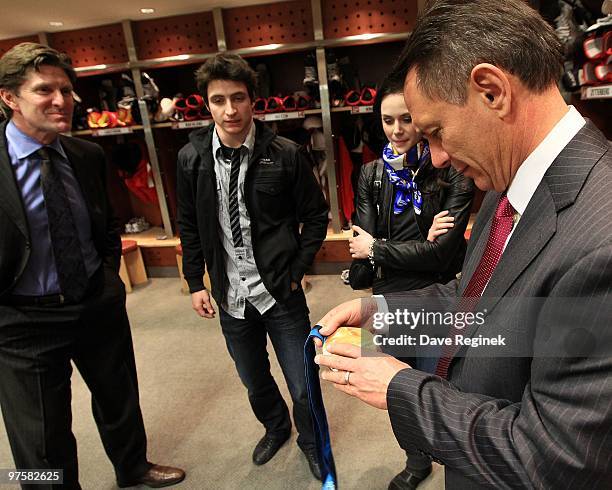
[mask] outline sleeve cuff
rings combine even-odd
[[[204,285],[202,277],[198,277],[185,277],[185,279],[189,287],[189,291],[190,293],[194,293],[206,289]]]
[[[379,318],[385,318],[387,313],[389,312],[388,304],[383,295],[373,295],[371,298],[375,300],[377,307],[377,313]],[[389,326],[386,321],[381,320],[374,323],[376,333],[382,335],[387,335],[389,331]]]
[[[420,419],[417,412],[420,408],[417,394],[422,386],[431,375],[414,369],[406,368],[397,373],[392,379],[387,389],[386,397],[388,413],[393,432],[398,442],[403,449],[409,451],[415,451],[422,455],[428,454],[422,451],[420,447],[423,441],[419,436],[422,430],[421,428],[415,429],[413,424]],[[408,426],[405,421],[412,421]]]
[[[292,263],[290,267],[290,278],[292,282],[299,284],[304,276],[307,269],[299,260],[295,259]]]

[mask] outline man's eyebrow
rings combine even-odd
[[[439,122],[437,121],[425,121],[425,124],[419,121],[415,121],[413,117],[413,125],[415,125],[422,133],[426,134],[430,134],[432,130],[439,128]]]
[[[54,90],[56,86],[53,83],[40,81],[42,82],[36,82],[28,89],[32,91],[43,90]],[[61,91],[67,90],[72,91],[74,87],[71,85],[60,85],[56,87]]]
[[[237,91],[226,96],[230,98],[239,95],[246,95],[246,92],[242,91]],[[226,95],[224,94],[216,94],[214,93],[210,95],[210,97],[211,99],[217,97],[224,97],[225,99]]]

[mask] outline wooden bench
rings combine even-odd
[[[127,293],[131,293],[134,286],[148,282],[148,278],[140,249],[136,241],[132,240],[122,240],[122,253],[120,265],[119,275],[123,282]]]

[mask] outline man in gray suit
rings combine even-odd
[[[362,325],[375,313],[400,310],[416,298],[460,298],[459,309],[486,314],[484,326],[474,325],[459,333],[459,326],[451,327],[434,374],[419,371],[391,357],[362,357],[359,347],[337,344],[329,347],[330,356],[316,356],[317,363],[339,370],[323,372],[322,377],[346,393],[388,412],[395,435],[403,449],[425,453],[445,466],[446,488],[609,488],[612,471],[612,356],[610,352],[610,316],[612,273],[612,209],[609,204],[612,185],[612,149],[605,136],[562,99],[556,84],[561,72],[561,49],[554,33],[544,20],[522,0],[442,0],[431,3],[417,23],[395,69],[405,78],[405,98],[414,123],[429,139],[433,164],[438,167],[451,165],[488,191],[475,224],[460,279],[415,292],[345,303],[330,311],[320,322],[322,334],[329,335],[342,325]],[[459,337],[477,339],[499,335],[512,344],[506,351],[490,349],[485,357],[458,342]],[[567,329],[566,313],[572,313],[571,324],[583,330]],[[585,310],[585,304],[598,305],[597,309]],[[508,301],[519,307],[508,310]]]

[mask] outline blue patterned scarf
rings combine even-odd
[[[390,142],[384,147],[382,157],[385,163],[385,167],[389,180],[396,190],[396,197],[394,203],[394,214],[399,215],[405,210],[407,205],[412,202],[416,215],[421,213],[423,201],[422,196],[414,179],[425,162],[428,160],[430,152],[429,147],[426,141],[422,140],[414,146],[405,154],[399,154]],[[392,163],[397,163],[401,161],[404,168],[397,170],[393,168]]]

